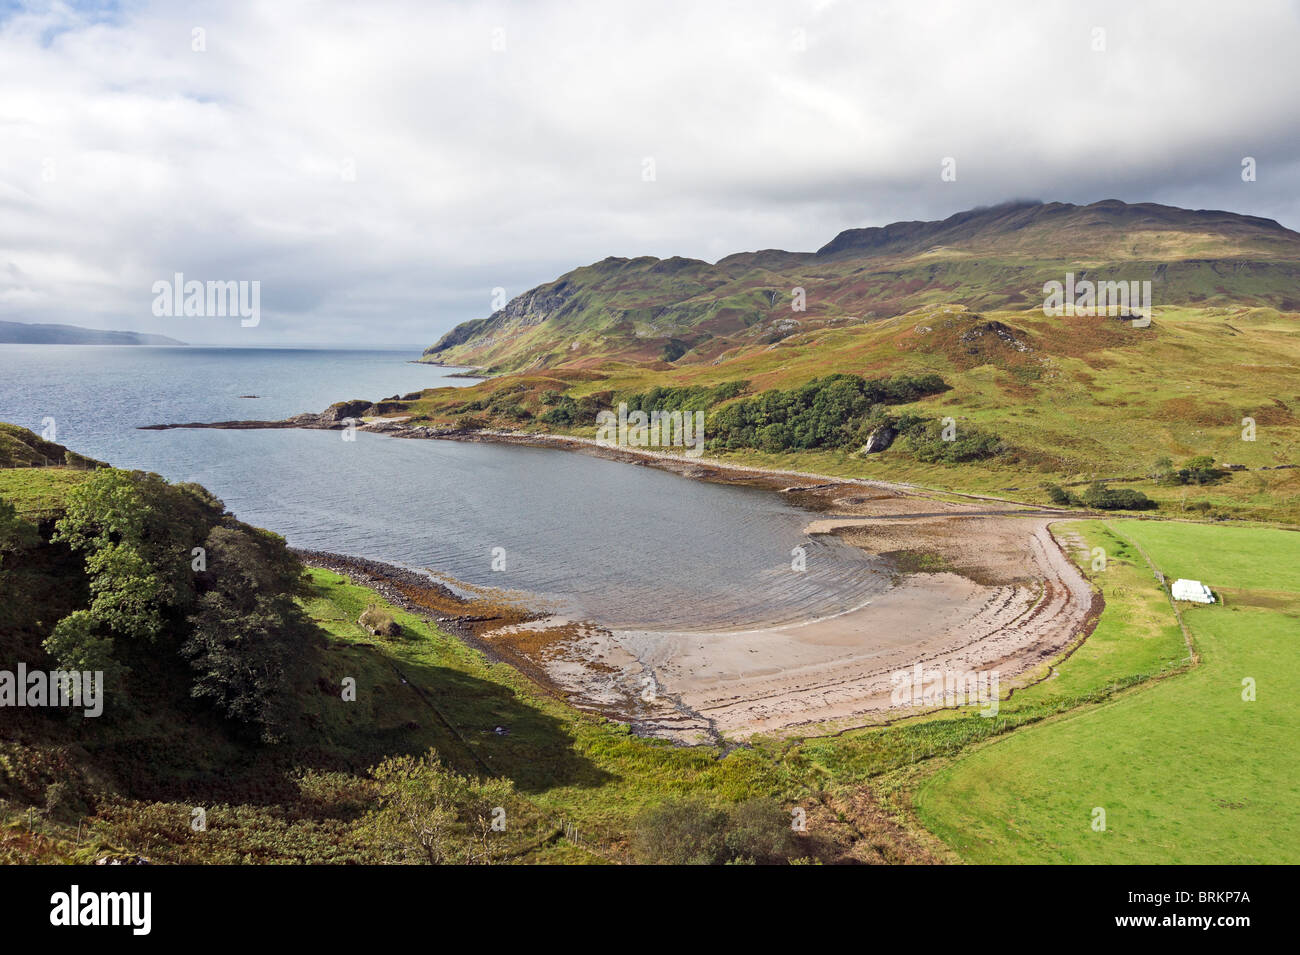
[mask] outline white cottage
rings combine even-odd
[[[1195,602],[1205,604],[1211,604],[1215,602],[1215,598],[1211,590],[1200,581],[1185,579],[1177,579],[1172,586],[1172,595],[1174,599]]]

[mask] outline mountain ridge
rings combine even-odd
[[[1300,234],[1287,229],[1275,220],[1218,210],[1193,210],[1153,203],[1125,203],[1119,200],[1103,200],[1086,205],[1035,200],[1013,200],[991,206],[978,207],[953,214],[946,219],[929,221],[917,220],[894,222],[881,227],[869,227],[845,230],[816,252],[817,256],[830,256],[847,249],[876,246],[920,233],[932,238],[961,226],[978,221],[1003,232],[1019,230],[1032,222],[1089,210],[1117,212],[1130,220],[1132,229],[1141,226],[1173,225],[1192,216],[1206,225],[1247,224],[1263,229],[1277,231],[1300,240]],[[883,242],[874,241],[879,235]]]
[[[901,222],[842,231],[814,253],[774,249],[733,253],[713,263],[684,257],[610,257],[575,269],[518,295],[491,316],[459,324],[426,350],[422,360],[479,367],[492,374],[536,367],[592,367],[608,360],[679,363],[714,362],[739,349],[766,346],[802,330],[889,318],[923,305],[953,303],[978,308],[1023,308],[1042,303],[1041,285],[1070,271],[1099,278],[1150,280],[1158,304],[1247,304],[1300,312],[1300,235],[1271,219],[1217,210],[1188,210],[1166,205],[1105,200],[1087,205],[1029,200],[1015,201],[961,211],[942,220]]]

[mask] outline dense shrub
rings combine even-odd
[[[1049,498],[1053,504],[1060,506],[1068,506],[1076,503],[1074,498],[1063,488],[1055,484],[1047,484],[1045,488]]]
[[[1099,481],[1091,483],[1082,495],[1074,495],[1058,485],[1050,484],[1045,485],[1049,497],[1053,503],[1062,506],[1079,506],[1103,510],[1144,510],[1156,508],[1159,504],[1137,490],[1112,488]]]
[[[724,809],[711,806],[699,800],[669,800],[645,812],[637,820],[633,850],[641,862],[680,865],[783,864],[803,854],[791,827],[791,816],[774,800],[758,798]]]
[[[998,436],[972,425],[963,425],[956,429],[950,440],[945,439],[945,429],[941,421],[929,421],[904,429],[914,455],[922,462],[954,464],[986,459],[999,455],[1006,450],[1004,444]]]
[[[543,423],[565,428],[595,425],[599,411],[607,409],[612,392],[605,391],[575,399],[551,391],[542,397],[545,403],[547,395],[555,395],[555,400],[549,403],[554,406],[542,414],[539,419]]]
[[[1180,469],[1162,468],[1158,480],[1162,485],[1206,485],[1218,483],[1227,476],[1230,472],[1215,467],[1213,457],[1206,455],[1190,458]]]
[[[559,427],[573,427],[577,417],[577,404],[575,400],[567,396],[559,396],[555,401],[547,403],[555,405],[541,415],[539,419],[543,423]]]
[[[719,408],[712,416],[709,427],[710,445],[716,448],[753,448],[773,452],[849,447],[860,439],[865,426],[872,426],[882,419],[881,406],[908,402],[946,390],[947,386],[938,375],[908,376],[869,380],[848,374],[834,374],[790,390],[772,390]]]
[[[710,386],[655,387],[645,392],[618,394],[611,404],[626,403],[629,412],[640,410],[648,413],[656,410],[689,412],[706,411],[714,406],[737,397],[745,391],[749,383],[744,380],[737,380]]]
[[[1158,504],[1141,492],[1133,489],[1121,489],[1108,487],[1103,482],[1093,482],[1078,500],[1086,507],[1107,510],[1144,510],[1157,508]]]

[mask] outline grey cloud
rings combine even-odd
[[[1293,4],[1129,3],[695,3],[691,2],[307,5],[142,3],[93,19],[61,5],[8,14],[0,22],[0,318],[178,332],[146,310],[151,282],[171,275],[263,281],[264,322],[256,331],[210,324],[193,327],[192,340],[341,341],[355,336],[430,343],[457,321],[486,315],[494,286],[515,293],[606,255],[675,254],[709,259],[757,248],[817,249],[841,229],[944,215],[1016,196],[1079,202],[1108,198],[1233,209],[1300,227],[1300,121],[1297,8]],[[1259,181],[1240,181],[1243,156],[1258,159]],[[957,160],[957,182],[939,181],[942,158]],[[655,182],[641,180],[646,157],[655,160]],[[192,50],[194,29],[204,30],[205,52]],[[1096,29],[1104,30],[1105,50],[1092,49]]]

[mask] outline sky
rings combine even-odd
[[[1110,198],[1259,214],[1300,230],[1300,4],[1292,2],[780,2],[527,2],[25,3],[0,0],[0,319],[158,332],[195,343],[429,344],[460,321],[490,315],[494,296],[510,297],[606,256],[681,255],[714,261],[733,252],[770,248],[816,250],[842,229],[930,218],[1017,198],[1084,203]],[[259,282],[260,316],[253,327],[232,316],[156,316],[154,284],[181,273],[187,281]],[[1242,181],[1244,158],[1254,159],[1255,181]]]

